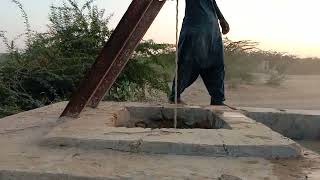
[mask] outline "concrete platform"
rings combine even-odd
[[[132,114],[140,113],[143,120],[144,116],[149,118],[158,116],[157,109],[169,109],[173,106],[164,106],[133,103],[128,104],[114,103],[106,103],[102,106],[104,110],[94,114],[87,112],[78,119],[74,120],[67,120],[53,129],[42,141],[41,145],[53,147],[73,147],[96,150],[108,149],[129,152],[140,152],[156,154],[170,154],[221,157],[252,157],[275,158],[281,158],[298,157],[302,155],[300,147],[293,141],[273,131],[264,125],[253,120],[236,111],[229,109],[218,109],[210,107],[199,107],[189,106],[179,107],[184,111],[183,115],[190,117],[193,111],[200,110],[206,110],[210,112],[218,119],[220,119],[220,129],[175,129],[171,128],[165,129],[115,127],[119,119],[124,120],[121,116],[128,117],[128,123],[131,123],[128,115],[122,115],[118,112],[124,112],[128,109],[140,109]],[[201,119],[201,114],[196,117]],[[140,111],[145,108],[147,111]]]
[[[312,110],[295,110],[281,109],[265,108],[261,108],[243,107],[239,109],[242,109],[247,116],[259,122],[260,122],[269,127],[273,130],[285,136],[295,140],[320,140],[320,111]]]
[[[299,158],[281,159],[269,159],[253,157],[218,157],[182,155],[154,154],[122,152],[107,149],[99,150],[71,147],[55,146],[54,148],[47,146],[38,146],[50,132],[58,126],[63,128],[63,122],[56,122],[59,116],[66,104],[67,103],[58,103],[31,111],[0,119],[0,180],[98,180],[121,179],[211,179],[225,179],[229,177],[237,177],[244,180],[299,180],[308,178],[308,180],[316,180],[320,179],[320,156],[313,152],[303,148],[303,156]],[[106,117],[114,115],[112,113],[105,115],[105,109],[111,107],[107,104],[103,103],[97,110],[87,109],[82,117],[88,120],[86,123],[77,124],[77,120],[69,121],[64,125],[74,123],[80,132],[89,127],[93,127],[97,128],[100,124],[100,129],[109,126],[110,121],[106,121]],[[105,125],[100,123],[105,121]],[[93,114],[96,118],[92,119]]]

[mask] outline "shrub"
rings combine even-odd
[[[250,60],[250,53],[258,51],[257,44],[256,42],[249,41],[243,40],[245,41],[236,41],[234,42],[228,39],[225,39],[225,57],[226,75],[226,79],[234,88],[238,86],[237,84],[246,83],[250,83],[254,81],[254,77],[252,73],[256,67],[256,63]]]
[[[71,94],[77,87],[80,81],[91,66],[102,47],[111,35],[112,31],[109,27],[109,22],[111,15],[105,16],[104,11],[95,6],[92,0],[86,1],[82,7],[73,0],[68,0],[61,6],[52,6],[49,17],[50,22],[48,31],[44,33],[38,33],[30,30],[29,21],[23,7],[19,1],[15,0],[13,2],[17,4],[21,11],[25,20],[26,28],[26,47],[23,49],[19,49],[15,46],[14,41],[9,42],[5,35],[5,31],[1,31],[0,35],[7,46],[8,52],[8,60],[1,63],[0,70],[0,116],[4,116],[50,104],[59,101],[68,100]],[[134,100],[142,100],[146,98],[146,94],[153,92],[155,89],[162,92],[167,93],[168,89],[166,79],[168,75],[164,71],[165,68],[161,61],[163,55],[171,53],[169,45],[163,44],[158,44],[151,41],[145,41],[139,45],[134,55],[108,94],[106,99],[119,101]]]

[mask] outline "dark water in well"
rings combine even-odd
[[[320,154],[320,140],[300,140],[302,141],[297,141],[298,143],[306,148],[311,150],[319,154]]]

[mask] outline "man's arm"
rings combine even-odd
[[[229,24],[228,23],[225,19],[217,4],[215,0],[212,0],[213,4],[214,7],[218,18],[220,23],[221,29],[222,27],[222,32],[223,34],[227,34],[230,30]]]
[[[215,0],[212,0],[213,4],[214,7],[219,20],[225,20],[225,19],[218,6]]]

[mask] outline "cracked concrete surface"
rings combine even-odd
[[[320,179],[320,159],[318,155],[308,150],[303,151],[304,156],[300,158],[267,160],[263,158],[254,158],[248,157],[244,158],[226,157],[210,157],[175,155],[161,155],[138,153],[131,153],[108,150],[90,150],[81,148],[65,147],[57,147],[53,148],[39,145],[45,135],[49,133],[53,128],[57,127],[57,120],[66,103],[60,103],[32,111],[19,114],[9,117],[0,120],[0,180],[80,180],[134,179],[218,179],[224,177],[231,177],[240,178],[244,180],[274,180],[281,179],[300,180],[305,178],[317,180]],[[99,126],[102,130],[111,123],[105,120],[102,126],[101,121],[114,114],[105,112],[106,104],[102,104],[98,109],[94,110],[88,109],[83,117],[88,119],[81,124],[77,124],[77,120],[68,122],[74,124],[74,128],[80,131],[87,128],[93,130],[92,125]],[[69,129],[63,123],[58,125],[62,128]],[[167,131],[157,133],[168,133]],[[93,114],[96,118],[91,118]],[[242,125],[241,122],[235,122]]]
[[[245,157],[262,157],[269,158],[282,157],[286,158],[291,157],[297,157],[301,155],[301,149],[295,142],[273,131],[269,128],[245,116],[239,112],[228,109],[217,111],[213,110],[209,107],[197,108],[206,113],[194,116],[201,119],[212,119],[215,115],[224,122],[219,124],[223,124],[222,129],[159,129],[114,127],[119,117],[122,124],[133,124],[129,121],[139,121],[143,119],[149,120],[152,117],[163,116],[164,113],[167,118],[169,111],[158,111],[167,107],[156,105],[141,104],[137,103],[125,104],[132,111],[131,107],[135,107],[135,116],[132,120],[124,111],[125,107],[121,104],[117,103],[104,103],[106,111],[102,119],[100,118],[88,119],[91,113],[84,113],[83,116],[76,120],[71,120],[56,127],[47,135],[42,144],[48,146],[60,146],[79,147],[87,149],[110,149],[131,152],[141,151],[147,153],[173,154],[186,155],[211,156],[221,157],[222,156]],[[195,113],[201,113],[196,108],[185,110],[180,108],[185,119]],[[212,115],[208,118],[207,116],[209,111]],[[110,114],[117,114],[117,116],[110,116]],[[123,118],[127,116],[127,123]],[[125,113],[123,117],[119,112]],[[137,144],[137,148],[132,148]],[[189,108],[187,105],[183,108]],[[223,128],[227,126],[227,130]],[[88,121],[93,122],[88,124]]]

